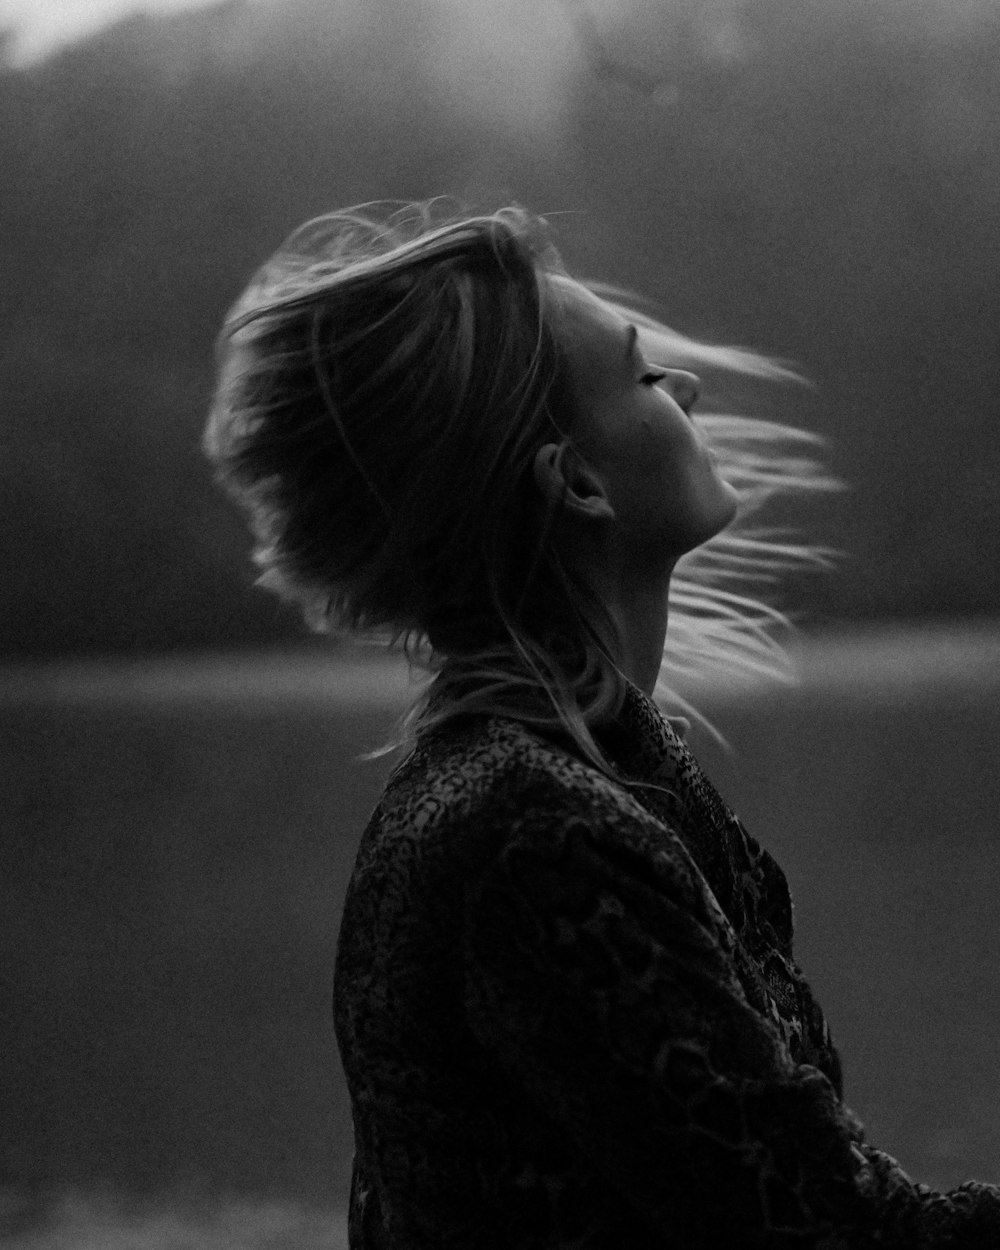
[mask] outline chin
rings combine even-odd
[[[659,516],[654,523],[647,526],[634,525],[633,534],[642,534],[639,544],[647,559],[661,560],[666,557],[672,562],[707,542],[727,528],[735,518],[739,510],[740,496],[733,487],[713,473],[710,488],[704,484],[679,507]]]
[[[740,502],[740,497],[736,489],[727,482],[722,482],[723,492],[723,500],[720,512],[722,519],[715,532],[717,533],[728,527],[738,514]]]
[[[726,482],[718,478],[718,490],[711,506],[706,508],[702,519],[703,524],[697,527],[688,549],[692,549],[708,541],[727,528],[734,520],[739,510],[740,498],[736,490]]]
[[[725,508],[720,508],[702,516],[680,533],[675,528],[668,539],[662,546],[669,551],[670,559],[674,561],[708,542],[727,528],[735,518],[737,510],[737,500],[728,500]]]

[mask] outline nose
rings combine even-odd
[[[687,415],[699,397],[701,387],[701,382],[697,375],[681,369],[667,369],[664,381],[667,388],[676,402]]]

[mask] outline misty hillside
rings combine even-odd
[[[252,588],[242,523],[215,492],[197,446],[212,379],[212,342],[222,315],[255,265],[304,217],[355,201],[448,194],[485,208],[516,198],[550,217],[570,269],[637,287],[660,300],[666,319],[696,334],[747,344],[796,360],[817,389],[750,398],[757,412],[796,420],[831,437],[834,467],[853,487],[803,518],[815,537],[848,553],[840,573],[790,588],[787,606],[820,621],[997,613],[1000,608],[1000,442],[997,438],[1000,304],[1000,12],[992,5],[917,2],[860,6],[792,0],[699,4],[461,3],[457,0],[289,0],[279,5],[230,3],[161,20],[133,18],[34,67],[2,69],[0,242],[3,422],[0,640],[7,656],[264,643],[301,637],[299,621]]]

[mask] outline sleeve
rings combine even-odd
[[[825,1250],[986,1250],[1000,1247],[1000,1190],[972,1183],[944,1195],[914,1183],[890,1157],[865,1145],[858,1125],[823,1072],[793,1062],[776,1024],[749,1005],[735,969],[735,935],[701,874],[673,835],[620,836],[592,800],[559,794],[530,804],[501,850],[467,894],[463,954],[466,1006],[473,1035],[553,1123],[557,1123],[651,1230],[684,1247],[814,1247]]]

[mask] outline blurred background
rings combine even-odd
[[[299,619],[253,587],[243,523],[215,491],[198,449],[219,322],[252,271],[304,217],[354,202],[447,195],[486,210],[516,199],[548,217],[570,271],[642,290],[680,330],[789,358],[815,386],[753,397],[753,410],[824,434],[833,468],[850,486],[801,517],[809,536],[844,553],[836,574],[796,579],[782,605],[803,622],[799,687],[700,691],[732,750],[703,737],[695,745],[733,805],[786,865],[799,906],[800,955],[842,1044],[849,1097],[876,1141],[926,1183],[1000,1179],[996,904],[1000,655],[1000,443],[995,434],[1000,376],[1000,10],[992,0],[237,0],[219,4],[0,0],[1,275],[0,644],[4,1106],[0,1215],[15,1246],[246,1243],[342,1245],[352,1128],[327,1010],[339,909],[361,827],[389,766],[355,758],[384,741],[409,692],[399,664],[305,637]]]

